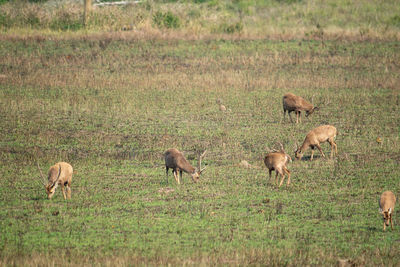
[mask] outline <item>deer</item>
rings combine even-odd
[[[296,123],[299,123],[299,118],[301,123],[301,111],[305,111],[306,112],[305,116],[307,117],[313,113],[314,111],[320,109],[317,107],[315,107],[310,103],[301,97],[295,95],[291,93],[288,93],[283,96],[283,101],[284,121],[285,119],[286,110],[288,113],[288,115],[292,123],[294,123],[290,114],[293,110],[296,114]]]
[[[45,187],[48,199],[52,198],[58,185],[62,186],[61,187],[64,199],[71,199],[71,186],[73,170],[72,166],[68,163],[64,162],[59,162],[50,167],[48,173],[47,184],[45,178],[41,170],[38,161],[37,163],[40,174],[42,178],[42,183]]]
[[[331,160],[333,157],[334,150],[337,155],[337,145],[335,142],[335,138],[337,134],[337,130],[334,126],[328,125],[323,125],[318,127],[311,130],[306,136],[301,147],[298,147],[297,142],[296,144],[297,148],[295,152],[295,158],[299,160],[303,157],[304,152],[309,148],[311,148],[311,156],[310,160],[313,161],[314,150],[316,146],[324,158],[326,157],[323,152],[320,144],[325,142],[329,142],[331,146]]]
[[[276,182],[278,186],[278,174],[280,174],[282,178],[279,187],[281,187],[283,183],[286,173],[288,177],[287,185],[290,185],[290,172],[287,168],[287,163],[292,161],[291,157],[284,151],[283,146],[281,143],[279,143],[281,147],[279,151],[273,151],[267,154],[264,159],[264,163],[267,168],[269,172],[269,180],[271,180],[271,175],[273,170],[275,170],[276,174]]]
[[[382,214],[383,218],[383,231],[387,230],[386,229],[386,226],[389,226],[389,221],[390,223],[392,231],[393,229],[392,214],[395,206],[396,200],[396,198],[392,191],[386,191],[382,193],[382,194],[379,201],[379,212]]]
[[[191,175],[193,182],[197,183],[201,175],[205,168],[201,169],[201,162],[205,155],[207,151],[206,149],[198,158],[198,167],[196,168],[191,165],[180,151],[174,148],[167,150],[164,154],[165,159],[166,175],[166,180],[168,184],[168,172],[169,168],[171,168],[175,179],[178,184],[182,183],[181,182],[182,174],[183,171]],[[178,173],[179,170],[179,175]]]

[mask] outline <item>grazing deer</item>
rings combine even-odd
[[[331,159],[333,156],[333,152],[337,153],[337,146],[334,140],[337,134],[337,130],[334,126],[328,125],[325,125],[312,129],[306,136],[302,146],[297,148],[295,152],[295,158],[301,160],[304,153],[308,148],[311,148],[311,161],[313,160],[314,150],[316,146],[324,158],[325,156],[321,148],[320,144],[325,142],[329,142],[331,146]]]
[[[392,231],[393,229],[392,214],[395,206],[396,200],[396,198],[392,191],[386,191],[381,195],[379,203],[379,210],[383,217],[383,230],[385,231],[386,226],[389,226],[389,220],[390,222]]]
[[[292,123],[293,123],[290,113],[293,111],[296,113],[296,123],[298,123],[300,117],[300,123],[301,121],[301,111],[305,111],[306,112],[305,116],[307,117],[313,113],[314,111],[318,109],[318,107],[314,107],[313,105],[302,98],[291,93],[288,93],[283,96],[283,101],[284,119],[285,121],[285,117],[286,111],[288,111],[288,115]]]
[[[200,175],[204,170],[205,168],[201,169],[201,161],[207,152],[205,151],[199,156],[198,161],[198,169],[194,168],[185,158],[181,152],[176,149],[172,148],[167,150],[164,155],[165,157],[166,174],[167,184],[168,182],[168,171],[171,167],[176,181],[179,185],[182,177],[182,171],[191,174],[193,182],[198,182]],[[179,170],[179,175],[178,173]]]
[[[282,185],[286,174],[288,175],[288,179],[287,184],[288,186],[290,183],[290,171],[286,168],[287,163],[292,161],[290,155],[286,154],[283,148],[282,144],[280,144],[281,146],[281,150],[279,151],[274,151],[267,154],[264,159],[265,166],[268,168],[269,174],[269,178],[271,181],[271,174],[274,169],[276,173],[276,182],[278,185],[278,174],[280,174],[282,178],[279,187]]]
[[[48,174],[47,185],[45,179],[45,178],[40,168],[39,163],[37,163],[41,176],[43,180],[42,182],[46,189],[47,194],[48,196],[48,200],[52,198],[58,185],[60,185],[63,193],[64,199],[71,199],[71,183],[72,179],[73,169],[71,165],[65,162],[59,162],[49,168]]]

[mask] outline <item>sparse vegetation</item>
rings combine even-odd
[[[395,266],[400,262],[398,212],[394,211],[394,227],[383,233],[378,201],[380,194],[388,189],[399,196],[400,158],[400,60],[399,29],[395,23],[400,7],[398,1],[272,1],[147,1],[135,6],[95,8],[85,30],[81,25],[81,6],[74,2],[41,2],[4,1],[0,8],[0,265],[63,266],[201,265],[332,266],[340,260],[358,266]],[[269,149],[280,141],[292,159],[296,146],[312,128],[326,124],[334,125],[339,133],[336,138],[338,153],[332,160],[316,154],[312,162],[307,153],[302,160],[290,163],[291,185],[279,188],[266,178],[269,174],[262,161]],[[202,164],[208,167],[198,183],[191,183],[189,174],[184,174],[183,184],[166,183],[163,153],[170,147],[177,147],[193,165],[199,152],[207,149],[207,157]],[[49,202],[40,180],[36,160],[44,170],[59,161],[70,162],[74,169],[72,199],[66,201],[60,192]],[[283,121],[282,96],[288,91],[312,101],[320,109],[300,124]],[[156,14],[162,14],[160,24],[169,12],[179,19],[179,27],[158,26],[153,20]],[[234,25],[239,22],[243,28],[228,31],[219,25]],[[326,154],[331,150],[326,142],[320,146]]]
[[[126,25],[130,25],[131,34],[139,37],[156,38],[166,30],[171,37],[197,39],[214,37],[219,38],[261,39],[270,38],[282,40],[303,38],[307,39],[336,40],[340,39],[361,40],[400,40],[398,17],[400,13],[400,1],[367,1],[362,3],[342,0],[313,1],[237,0],[233,1],[221,0],[199,1],[142,1],[141,3],[124,6],[118,6],[94,7],[86,29],[82,27],[82,3],[64,0],[54,1],[8,1],[0,5],[0,29],[4,34],[17,35],[26,34],[26,28],[34,33],[47,34],[53,34],[63,31],[77,32],[82,34],[101,32],[117,32],[127,29]]]

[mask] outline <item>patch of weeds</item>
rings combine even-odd
[[[275,0],[275,2],[282,4],[291,4],[298,3],[302,2],[302,0]]]
[[[189,11],[188,14],[189,17],[195,19],[199,18],[201,16],[201,12],[197,9],[193,9]]]
[[[153,22],[160,28],[173,28],[175,29],[180,27],[181,23],[179,17],[175,15],[171,12],[169,11],[164,13],[159,11],[157,11],[153,17]]]

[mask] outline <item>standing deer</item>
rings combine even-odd
[[[48,175],[47,184],[46,184],[45,178],[40,168],[39,163],[37,163],[41,176],[43,180],[42,182],[45,187],[48,196],[48,200],[52,198],[58,185],[60,185],[63,193],[64,199],[71,199],[71,183],[72,179],[73,169],[71,165],[65,162],[59,162],[49,168]]]
[[[305,111],[306,112],[305,116],[307,117],[313,113],[314,111],[318,109],[318,107],[314,107],[313,105],[302,98],[291,93],[288,93],[283,96],[283,101],[284,119],[285,121],[285,117],[286,111],[288,111],[288,115],[292,123],[293,123],[290,113],[293,111],[296,113],[296,123],[298,123],[300,117],[300,123],[301,121],[301,111]]]
[[[174,148],[167,150],[164,155],[165,157],[166,174],[167,184],[168,182],[168,171],[171,167],[176,181],[179,185],[182,177],[182,171],[183,171],[191,175],[194,182],[198,182],[200,175],[204,170],[205,168],[201,169],[201,161],[207,152],[205,151],[199,156],[198,161],[198,169],[195,168],[188,162],[180,151]],[[179,175],[178,173],[179,170]]]
[[[390,223],[392,231],[393,229],[392,214],[395,206],[396,200],[396,198],[392,191],[386,191],[384,192],[383,192],[380,198],[379,205],[379,210],[383,217],[383,229],[385,232],[386,226],[389,226],[389,221]]]
[[[282,185],[286,174],[288,175],[288,179],[287,184],[288,186],[290,183],[290,172],[287,168],[287,163],[292,161],[290,155],[286,154],[283,148],[282,144],[280,144],[281,146],[281,150],[279,151],[274,151],[267,154],[264,159],[265,166],[266,166],[269,172],[269,178],[271,181],[271,174],[274,169],[276,173],[276,182],[278,185],[278,174],[280,174],[282,178],[279,187]]]
[[[311,148],[311,161],[313,160],[314,150],[316,146],[324,158],[325,156],[321,148],[320,144],[325,142],[329,142],[331,146],[331,158],[333,157],[334,149],[337,155],[337,146],[334,140],[337,134],[337,130],[334,126],[328,125],[324,125],[313,129],[307,134],[303,143],[301,147],[297,148],[295,152],[295,158],[301,160],[304,153],[308,148]]]

